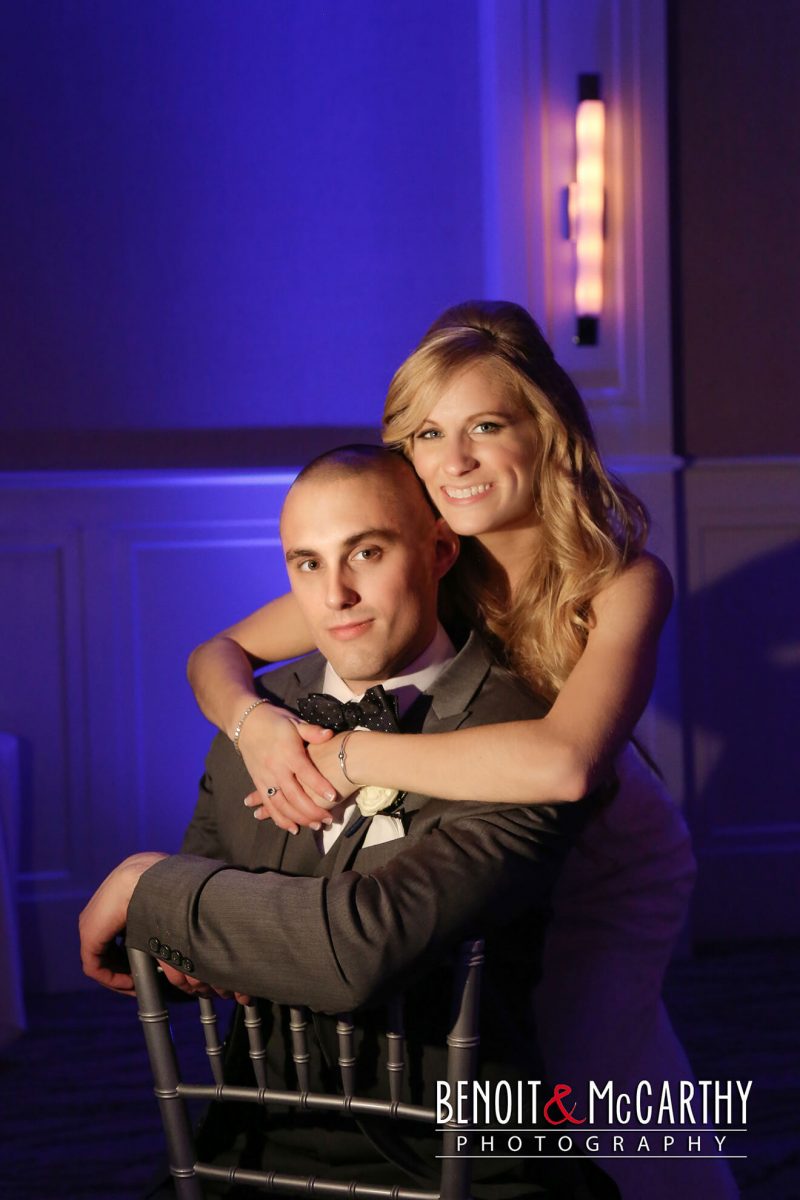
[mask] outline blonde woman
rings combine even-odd
[[[589,826],[568,857],[557,891],[536,1004],[541,1046],[551,1080],[570,1082],[579,1098],[590,1079],[628,1091],[641,1081],[690,1079],[691,1073],[659,999],[663,974],[684,919],[695,866],[682,816],[629,740],[652,689],[659,635],[672,603],[672,584],[664,564],[644,550],[648,524],[645,507],[603,468],[583,402],[527,311],[511,303],[473,302],[451,308],[438,319],[392,379],[384,411],[383,440],[409,456],[436,507],[463,541],[460,559],[447,579],[443,599],[445,623],[455,629],[460,621],[480,627],[506,662],[552,703],[545,718],[432,735],[357,733],[333,736],[265,703],[250,711],[237,740],[256,789],[247,800],[258,819],[271,818],[283,828],[321,825],[331,805],[367,782],[440,797],[521,804],[574,800],[616,773],[620,785],[615,799]],[[291,596],[283,596],[198,648],[190,659],[189,676],[204,714],[231,737],[254,698],[252,667],[307,652],[313,647]],[[626,1195],[658,1197],[735,1195],[724,1162],[603,1161]],[[346,780],[337,753],[346,735]]]

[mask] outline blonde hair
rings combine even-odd
[[[591,601],[643,548],[650,523],[645,507],[622,482],[611,477],[601,462],[588,414],[575,386],[557,362],[539,327],[523,307],[507,302],[474,301],[450,308],[434,323],[391,380],[384,411],[382,440],[413,458],[414,436],[444,389],[459,373],[480,365],[506,386],[510,397],[535,418],[538,434],[531,470],[532,497],[542,523],[542,541],[516,594],[509,596],[506,578],[477,538],[462,538],[462,556],[449,576],[449,603],[501,644],[508,664],[550,699],[556,695],[582,653],[592,621]]]

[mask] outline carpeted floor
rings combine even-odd
[[[97,989],[34,999],[29,1006],[30,1031],[0,1058],[0,1196],[5,1200],[89,1200],[120,1200],[139,1196],[158,1163],[162,1140],[134,1004]],[[800,1200],[800,944],[784,942],[720,949],[672,965],[666,993],[671,1013],[700,1078],[753,1079],[746,1159],[732,1163],[746,1200]],[[176,1008],[174,1020],[178,1027],[193,1016],[188,1005]]]
[[[753,1080],[748,1109],[747,1159],[731,1163],[745,1200],[800,1200],[800,942],[786,941],[710,949],[700,956],[672,964],[665,992],[672,1020],[687,1049],[698,1078]]]

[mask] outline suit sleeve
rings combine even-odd
[[[445,950],[470,934],[489,932],[530,909],[546,905],[555,877],[570,843],[585,816],[586,801],[576,804],[525,808],[464,804],[464,816],[439,826],[369,876],[352,871],[329,878],[285,876],[275,872],[247,872],[199,857],[179,855],[161,861],[141,876],[128,913],[127,944],[144,950],[154,936],[193,960],[196,975],[215,985],[248,992],[284,1004],[304,1004],[317,1011],[338,1012],[358,1007],[407,982],[407,974],[433,964]]]

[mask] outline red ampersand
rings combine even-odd
[[[545,1104],[543,1112],[545,1119],[552,1125],[559,1125],[568,1121],[576,1126],[585,1122],[586,1118],[578,1119],[573,1116],[575,1105],[574,1103],[568,1112],[563,1103],[564,1098],[571,1094],[572,1088],[565,1084],[557,1084],[554,1089],[553,1095],[549,1101]],[[555,1102],[562,1115],[561,1119],[551,1119],[547,1112]]]

